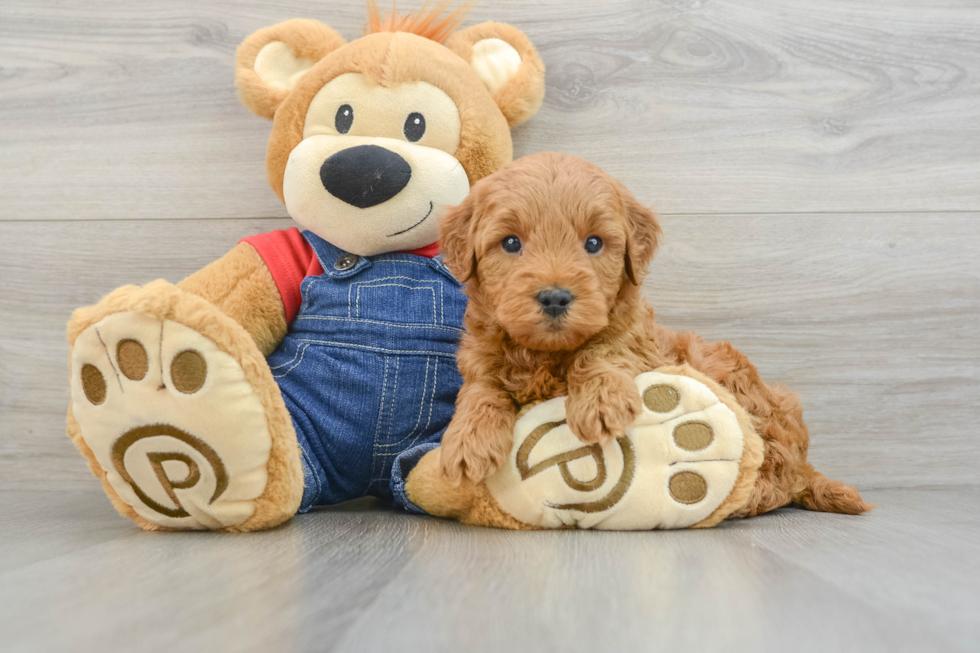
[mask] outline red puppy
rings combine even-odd
[[[447,267],[466,283],[469,302],[458,362],[464,380],[454,417],[443,438],[441,460],[449,478],[481,481],[507,459],[519,406],[567,394],[567,423],[584,443],[620,436],[642,410],[633,377],[665,365],[689,364],[726,388],[754,419],[765,444],[765,459],[751,500],[737,516],[752,516],[795,501],[807,509],[854,514],[870,509],[854,488],[825,478],[806,461],[809,436],[796,395],[765,384],[747,358],[727,343],[707,343],[694,333],[675,333],[654,322],[654,312],[640,295],[640,285],[657,248],[661,230],[652,211],[641,205],[622,184],[582,158],[556,153],[543,153],[522,158],[476,184],[465,201],[442,219],[440,242]]]

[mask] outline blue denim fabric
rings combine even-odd
[[[424,453],[437,445],[452,415],[461,380],[455,360],[466,301],[460,285],[437,257],[432,259],[413,255],[392,253],[360,258],[346,271],[336,264],[346,253],[310,232],[303,232],[326,272],[302,281],[302,305],[289,333],[267,360],[292,417],[300,446],[306,485],[300,509],[303,513],[316,505],[331,504],[367,495],[391,499],[411,510],[420,511],[406,500],[403,477]],[[403,453],[405,457],[392,479],[394,461]]]

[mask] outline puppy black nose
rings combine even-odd
[[[545,313],[551,317],[556,318],[564,314],[574,299],[574,297],[571,292],[563,288],[556,287],[540,291],[535,297]]]
[[[411,177],[411,168],[407,161],[391,150],[375,145],[361,145],[348,148],[332,155],[325,160],[320,169],[320,177],[323,185],[330,194],[347,203],[359,208],[366,208],[380,204],[397,195],[408,183]]]

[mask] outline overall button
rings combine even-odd
[[[348,254],[343,255],[337,259],[334,265],[334,268],[339,271],[345,271],[355,266],[359,259],[358,255]]]

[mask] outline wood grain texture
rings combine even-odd
[[[623,179],[637,194],[667,212],[980,211],[980,130],[976,130],[976,107],[980,101],[980,14],[972,3],[957,0],[884,2],[876,0],[681,0],[602,2],[495,0],[476,7],[469,22],[493,19],[517,24],[535,41],[547,66],[547,94],[542,112],[514,134],[517,155],[552,149],[583,155]],[[270,126],[238,105],[232,82],[234,47],[253,30],[294,16],[320,17],[350,39],[359,35],[366,16],[361,0],[317,6],[295,0],[276,2],[167,2],[7,0],[0,6],[0,102],[5,137],[0,142],[0,220],[283,217],[286,212],[266,185],[263,161]]]
[[[785,652],[864,651],[975,651],[980,629],[975,616],[980,606],[980,521],[962,505],[976,505],[980,492],[977,487],[943,490],[887,490],[868,493],[880,508],[868,516],[852,517],[788,510],[703,531],[639,533],[577,532],[518,533],[485,529],[381,509],[370,501],[301,515],[277,530],[245,536],[143,533],[113,512],[100,493],[0,492],[0,621],[6,650],[134,651],[213,650],[258,651],[661,651],[668,650]]]
[[[666,241],[644,288],[663,324],[730,341],[749,355],[765,377],[801,392],[812,434],[811,459],[825,474],[857,484],[878,509],[860,519],[788,510],[698,533],[513,533],[479,529],[395,512],[366,500],[298,517],[275,531],[242,536],[143,533],[115,513],[63,432],[68,387],[64,328],[71,311],[126,283],[180,278],[222,255],[242,236],[293,225],[265,181],[264,156],[270,125],[240,107],[232,87],[234,47],[253,30],[297,16],[319,18],[353,39],[366,20],[363,0],[314,5],[296,0],[125,1],[4,0],[0,5],[0,500],[0,631],[3,650],[470,651],[976,651],[980,635],[980,522],[976,515],[980,458],[980,183],[980,15],[975,2],[903,0],[486,0],[467,21],[498,20],[516,24],[535,42],[549,70],[542,112],[514,132],[516,155],[552,149],[582,155],[609,170],[663,214]]]
[[[980,237],[980,215],[922,215],[673,216],[664,218],[665,242],[643,289],[665,325],[678,330],[695,330],[710,339],[727,339],[748,354],[766,378],[801,392],[812,434],[811,460],[827,475],[842,478],[863,488],[976,483],[980,441],[975,435],[980,416],[976,401],[980,378],[980,261],[975,253]],[[63,433],[68,385],[64,328],[71,311],[126,283],[144,283],[161,276],[174,282],[223,254],[242,236],[291,225],[289,220],[131,221],[0,223],[0,431],[0,487],[94,488],[97,484]]]

